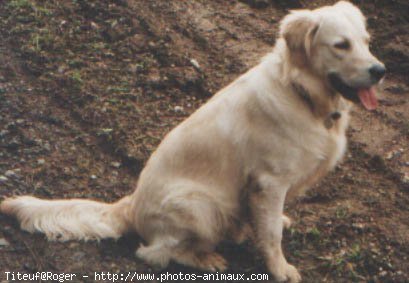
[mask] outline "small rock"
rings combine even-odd
[[[190,62],[196,69],[200,70],[200,66],[197,60],[195,59],[191,59]]]
[[[174,109],[175,112],[183,112],[183,110],[184,110],[182,106],[175,106]]]
[[[43,159],[38,159],[37,162],[39,165],[44,165],[45,164],[45,160]]]
[[[353,223],[352,226],[353,227],[359,230],[363,230],[364,226],[364,224],[360,223]]]
[[[90,178],[94,180],[98,178],[97,177],[96,175],[91,175]]]
[[[119,162],[111,162],[111,166],[115,168],[119,168],[121,165],[121,163]]]
[[[395,153],[394,151],[391,151],[387,153],[385,157],[386,160],[390,160],[394,157]]]
[[[8,178],[5,176],[1,175],[0,178],[0,182],[4,182],[8,181]]]
[[[7,177],[16,177],[17,175],[15,171],[13,170],[7,170],[4,175]]]
[[[94,22],[90,22],[92,23],[90,24],[92,29],[94,30],[98,30],[99,29],[99,25]]]
[[[402,179],[403,182],[405,183],[409,183],[409,173],[405,173]]]
[[[0,246],[9,246],[10,245],[8,241],[4,238],[0,238]]]
[[[109,128],[103,128],[103,130],[102,128],[98,134],[101,135],[107,135],[113,132],[113,129]]]
[[[379,274],[379,276],[383,277],[387,275],[387,271],[381,271]]]
[[[44,150],[45,148],[48,152],[49,151],[51,150],[51,146],[47,141],[44,145]]]
[[[65,66],[59,66],[57,70],[58,73],[61,74],[65,73],[65,72],[67,69],[67,67]]]

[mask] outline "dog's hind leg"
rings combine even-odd
[[[145,219],[143,230],[144,239],[148,242],[148,246],[142,246],[137,250],[136,255],[140,258],[153,265],[160,267],[166,267],[171,260],[184,265],[207,271],[222,271],[226,269],[226,261],[222,256],[215,252],[215,248],[217,244],[223,236],[227,221],[226,211],[219,202],[204,192],[188,189],[180,189],[171,194],[161,203],[159,217],[157,211],[155,211],[148,215],[144,215],[143,219]]]

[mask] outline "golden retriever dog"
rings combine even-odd
[[[24,230],[31,232],[40,231],[53,240],[117,238],[129,231],[136,231],[145,241],[135,252],[138,257],[155,266],[164,267],[171,261],[208,271],[224,271],[227,266],[225,259],[215,251],[216,245],[228,235],[239,242],[251,234],[256,247],[263,254],[268,269],[277,281],[299,282],[302,278],[296,268],[287,262],[281,247],[283,226],[289,226],[290,220],[282,214],[286,198],[295,196],[319,180],[340,161],[345,151],[349,109],[354,101],[370,111],[378,106],[374,87],[385,75],[385,66],[368,51],[370,37],[366,29],[365,18],[359,9],[350,3],[343,1],[313,10],[294,10],[281,21],[279,36],[273,50],[256,66],[227,86],[167,135],[148,161],[140,176],[135,192],[112,204],[89,200],[43,200],[30,196],[9,197],[1,203],[1,212],[15,216]]]

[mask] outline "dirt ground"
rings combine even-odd
[[[76,197],[113,201],[131,192],[144,163],[166,133],[201,105],[215,92],[256,63],[274,44],[279,20],[292,8],[311,8],[336,1],[268,0],[225,1],[221,0],[174,1],[101,0],[97,1],[77,0],[9,0],[0,2],[0,197],[29,194],[47,198]],[[359,5],[367,16],[369,28],[373,36],[372,50],[387,66],[389,73],[381,89],[380,108],[370,113],[358,108],[354,109],[349,138],[349,149],[344,162],[305,197],[287,205],[286,212],[294,219],[294,226],[284,234],[284,247],[288,260],[299,268],[305,282],[409,282],[409,107],[408,103],[409,85],[409,2],[405,0],[356,0],[355,4]],[[50,243],[41,235],[33,235],[20,231],[15,221],[0,214],[0,282],[7,282],[4,271],[33,273],[38,271],[69,272],[91,276],[74,282],[94,282],[93,272],[153,272],[148,265],[135,258],[134,252],[140,241],[136,235],[129,235],[117,241]],[[230,262],[229,273],[267,273],[262,260],[250,243],[238,246],[225,242],[218,249]],[[200,272],[177,265],[172,265],[163,272]]]

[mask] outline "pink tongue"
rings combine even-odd
[[[372,88],[359,89],[358,91],[358,95],[363,106],[368,110],[373,110],[377,108],[378,104],[378,102],[375,93],[374,87],[370,87]]]

